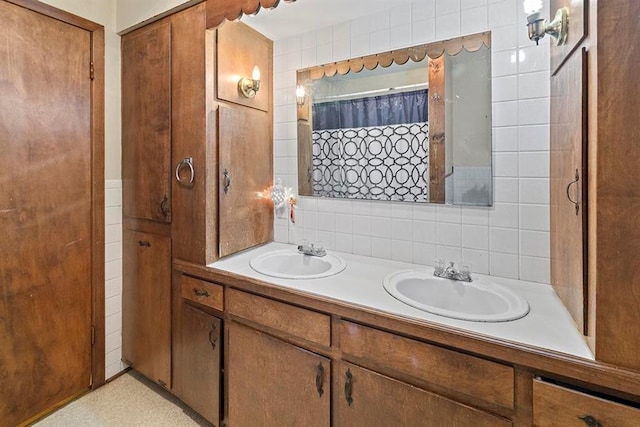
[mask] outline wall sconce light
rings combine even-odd
[[[303,86],[299,85],[296,88],[296,103],[298,107],[300,107],[304,105],[306,96],[305,88]]]
[[[527,21],[528,35],[531,41],[535,41],[537,46],[539,41],[546,34],[551,35],[556,41],[557,46],[563,45],[566,41],[568,33],[569,10],[565,7],[558,9],[553,20],[550,23],[541,16],[542,0],[524,0],[524,10],[527,15]]]
[[[238,87],[240,92],[247,98],[254,98],[256,94],[260,87],[260,68],[256,65],[253,69],[252,74],[252,78],[250,79],[246,77],[241,78],[238,82]]]

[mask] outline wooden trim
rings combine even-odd
[[[7,2],[47,16],[91,32],[103,30],[102,25],[96,23],[72,14],[61,9],[49,5],[36,0],[5,0]]]
[[[306,73],[312,81],[325,77],[331,77],[337,74],[344,75],[351,72],[357,73],[365,69],[372,70],[380,66],[385,68],[394,63],[402,65],[409,61],[420,62],[427,56],[432,59],[439,59],[445,52],[452,56],[460,53],[463,49],[473,53],[483,46],[491,47],[491,31],[460,37],[439,42],[429,43],[367,56],[340,61],[299,70],[297,74]]]
[[[123,36],[127,34],[145,26],[161,20],[166,17],[174,14],[205,1],[207,0],[190,0],[175,7],[168,10],[143,21],[118,32],[118,36]]]
[[[92,320],[95,336],[95,340],[92,350],[92,389],[97,388],[105,383],[105,222],[104,218],[105,210],[105,157],[104,152],[105,136],[105,33],[103,27],[99,27],[91,34],[93,71],[94,77],[91,86],[91,110],[92,152],[92,213],[93,217],[92,234],[93,249],[92,254],[92,295],[93,299]]]
[[[591,389],[630,400],[640,401],[640,373],[597,361],[588,360],[546,349],[500,339],[431,322],[399,316],[381,311],[274,285],[251,278],[205,266],[174,259],[174,269],[210,281],[314,310],[324,312],[355,322],[423,341],[488,359],[526,369],[534,374],[554,377],[575,383],[588,384]]]
[[[429,199],[430,203],[445,203],[445,160],[446,152],[445,141],[446,137],[445,114],[446,85],[445,87],[446,63],[444,56],[434,59],[429,59],[429,93],[428,100],[429,122],[430,126],[429,133]]]

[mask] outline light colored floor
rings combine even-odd
[[[85,395],[38,422],[34,425],[38,427],[67,427],[84,426],[99,427],[132,426],[141,427],[148,426],[195,427],[210,426],[203,419],[164,390],[134,372],[130,371],[100,388]]]

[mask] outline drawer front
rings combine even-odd
[[[462,404],[435,394],[349,363],[337,362],[334,366],[332,379],[333,407],[333,427],[408,426],[445,426],[468,427],[509,427],[513,425],[510,421]]]
[[[229,314],[243,318],[280,331],[321,345],[330,346],[331,342],[330,335],[330,316],[302,308],[233,289],[229,289],[227,295],[227,302]]]
[[[181,294],[184,299],[190,300],[223,312],[224,309],[224,289],[222,286],[214,284],[191,277],[183,275],[181,277]]]
[[[640,425],[640,410],[635,408],[548,383],[535,379],[533,386],[533,417],[535,426],[561,426],[572,427],[598,426],[606,427],[613,426],[620,427]]]
[[[340,345],[344,353],[359,358],[358,364],[368,365],[377,370],[391,370],[412,376],[440,387],[475,398],[483,400],[488,403],[510,409],[514,408],[514,372],[512,367],[507,366],[392,334],[342,320],[339,327],[340,335]]]

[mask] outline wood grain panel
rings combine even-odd
[[[207,36],[205,29],[205,4],[200,4],[171,16],[173,32],[172,47],[172,113],[173,129],[172,152],[172,174],[179,162],[185,158],[192,158],[195,172],[194,185],[182,185],[172,178],[173,209],[172,236],[172,249],[174,257],[205,265],[217,259],[216,206],[214,202],[215,188],[210,176],[216,176],[209,169],[215,169],[215,163],[209,163],[210,156],[215,155],[215,140],[209,140],[209,132],[216,133],[216,129],[209,128],[207,110],[207,97],[212,95],[214,88],[207,85],[208,74],[214,72],[207,62]]]
[[[309,122],[298,120],[297,124],[298,146],[298,194],[306,196],[313,196],[313,165],[312,126],[311,122]]]
[[[589,424],[582,419],[591,416],[602,426],[631,427],[637,426],[640,420],[640,409],[635,408],[596,397],[579,392],[543,382],[536,379],[533,383],[533,407],[534,425],[538,427],[554,426],[573,427],[583,427]]]
[[[171,222],[171,74],[171,25],[167,22],[159,22],[122,38],[122,148],[123,216],[167,222]]]
[[[638,40],[638,17],[640,13],[640,2],[612,0],[598,3],[597,90],[597,189],[596,238],[597,242],[596,289],[596,358],[607,363],[640,371],[640,352],[637,347],[640,342],[640,328],[636,327],[640,322],[640,287],[638,283],[640,264],[640,182],[638,177],[640,129],[638,125],[640,92],[638,81],[638,71],[640,67],[640,44]]]
[[[205,305],[219,311],[224,311],[224,289],[222,286],[210,283],[188,276],[182,275],[180,279],[181,285],[181,294],[183,298]]]
[[[228,289],[227,294],[227,306],[229,314],[240,317],[306,340],[327,346],[331,345],[330,328],[330,317],[326,315],[294,306],[233,289]]]
[[[429,115],[428,119],[429,123],[429,183],[430,189],[429,194],[430,202],[435,203],[445,203],[445,96],[445,56],[441,56],[435,59],[429,58],[429,86],[428,109]]]
[[[579,51],[572,55],[562,69],[551,79],[550,200],[551,282],[557,294],[572,316],[579,330],[587,331],[585,311],[587,304],[586,244],[587,216],[585,199],[587,188],[586,177],[588,176],[586,163],[587,149],[586,115],[587,109],[586,51]],[[569,195],[575,201],[579,202],[579,211],[569,199]],[[572,184],[576,179],[577,170],[579,181]]]
[[[447,389],[481,399],[487,402],[509,408],[513,408],[514,396],[514,373],[513,368],[471,356],[348,322],[340,321],[340,345],[343,353],[359,358],[359,363],[370,363],[373,368],[405,373]]]
[[[271,115],[263,111],[235,106],[221,105],[219,109],[219,180],[219,253],[221,257],[273,240],[273,204],[265,194],[272,184],[273,174],[273,148]],[[229,185],[226,192],[224,170],[228,173]]]
[[[229,427],[260,426],[283,426],[328,427],[330,423],[330,407],[331,397],[330,378],[331,364],[330,360],[231,321],[228,337],[228,355],[230,363],[227,369],[229,410],[228,415]],[[322,385],[322,393],[317,392],[317,384]],[[318,379],[319,365],[322,369]]]
[[[509,421],[455,402],[434,394],[346,362],[334,362],[333,381],[333,425],[337,427],[406,426],[471,426],[504,427],[513,425]],[[347,393],[351,398],[351,403],[347,399]],[[348,385],[347,374],[351,377]]]
[[[91,270],[93,262],[105,262],[93,245],[104,244],[94,228],[103,212],[104,205],[93,211],[101,195],[94,193],[94,179],[101,179],[100,168],[94,172],[92,154],[102,146],[92,144],[92,118],[99,109],[93,109],[90,71],[92,34],[81,28],[0,0],[0,138],[2,150],[0,157],[0,228],[3,234],[0,243],[0,354],[0,424],[16,425],[55,406],[66,399],[87,391],[91,383],[92,281],[100,276]],[[95,161],[102,161],[101,152]]]
[[[171,240],[167,237],[133,231],[125,229],[123,233],[123,281],[122,304],[122,359],[148,378],[166,388],[171,388]]]
[[[182,400],[215,426],[218,426],[220,421],[221,375],[222,324],[221,320],[187,304],[183,304],[180,334],[177,339],[180,347],[180,358],[175,360],[174,371],[174,387],[173,392]]]
[[[549,9],[551,14],[548,18],[548,20],[554,19],[555,14],[558,9],[566,7],[569,12],[569,26],[566,43],[557,47],[555,40],[549,36],[550,40],[551,71],[553,75],[558,72],[560,67],[568,58],[574,50],[578,47],[588,34],[588,4],[589,0],[551,0]]]
[[[273,54],[272,41],[245,24],[240,22],[227,22],[217,29],[218,35],[217,62],[218,66],[217,77],[217,93],[219,99],[264,111],[270,111],[272,103],[271,95],[272,91],[272,68]],[[260,87],[254,98],[247,98],[238,90],[238,81],[243,77],[251,78],[253,69],[257,65],[261,72]]]

